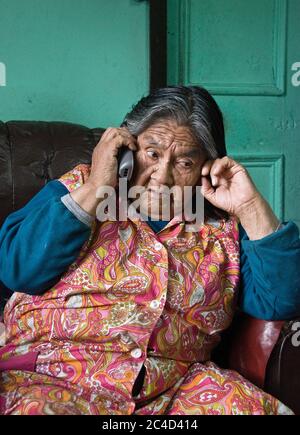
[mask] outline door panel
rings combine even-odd
[[[168,0],[168,84],[197,84],[206,87],[214,96],[224,113],[228,154],[240,161],[246,166],[260,190],[269,202],[280,219],[293,220],[300,226],[300,172],[298,168],[300,161],[299,131],[300,123],[299,99],[300,95],[300,79],[297,64],[300,60],[299,49],[300,0],[254,0],[250,1],[240,0]]]

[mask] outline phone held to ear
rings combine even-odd
[[[119,177],[128,179],[128,182],[131,178],[133,173],[134,161],[133,151],[128,148],[129,147],[123,146],[122,146],[119,151],[118,157],[119,167]]]

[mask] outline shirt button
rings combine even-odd
[[[159,306],[159,301],[155,300],[153,300],[152,302],[151,300],[150,307],[152,309],[157,309]]]
[[[157,250],[161,250],[162,248],[162,244],[158,242],[157,241],[154,245],[154,249]]]
[[[141,357],[142,353],[142,350],[138,348],[137,348],[135,349],[134,349],[130,352],[132,357],[136,359]]]

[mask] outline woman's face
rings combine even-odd
[[[137,150],[135,154],[135,167],[133,177],[130,183],[130,187],[134,185],[143,185],[147,191],[139,198],[143,208],[148,210],[146,214],[156,217],[162,218],[161,206],[165,197],[163,193],[157,193],[157,190],[165,188],[165,191],[175,186],[183,193],[183,186],[194,186],[199,184],[200,175],[202,166],[206,158],[200,146],[195,141],[188,128],[183,126],[178,126],[176,122],[171,120],[161,120],[152,125],[137,137]],[[173,198],[171,196],[171,219],[174,214],[174,205],[178,206],[179,197],[175,194]],[[155,200],[160,202],[159,212],[153,212],[153,206]]]

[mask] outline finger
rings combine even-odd
[[[214,163],[211,168],[211,176],[217,176],[223,173],[224,171],[229,169],[236,165],[236,162],[226,156],[227,157],[225,157],[221,159],[216,159]]]
[[[137,151],[137,148],[135,144],[129,141],[127,142],[125,140],[121,141],[122,142],[116,144],[116,147],[118,150],[124,146],[124,147],[128,147],[131,151]]]
[[[105,137],[103,134],[103,138],[108,141],[115,139],[121,136],[121,137],[128,138],[132,138],[133,142],[134,140],[134,139],[129,132],[121,128],[117,128],[111,127],[105,131]]]
[[[109,141],[114,139],[120,137],[128,139],[135,145],[137,140],[135,136],[132,135],[126,127],[114,128],[116,127],[109,127],[109,128],[105,130],[104,134],[102,135],[101,139]]]
[[[109,137],[106,138],[106,142],[108,143],[109,147],[109,152],[112,152],[114,156],[117,156],[119,149],[123,146],[127,147],[133,151],[137,151],[137,147],[132,137],[120,133],[119,131],[117,135],[115,131],[113,135],[111,138]]]
[[[135,142],[133,137],[129,136],[120,135],[118,138],[117,147],[118,148],[122,147],[123,146],[128,146],[132,151],[136,151],[137,150],[137,146]]]
[[[215,160],[208,160],[203,164],[202,168],[201,173],[202,176],[208,176],[209,174],[214,161]]]
[[[202,177],[201,183],[202,182],[201,192],[202,194],[206,199],[212,203],[214,203],[215,199],[215,191],[207,177]]]
[[[211,178],[211,182],[213,186],[216,186],[218,182],[218,180],[216,176],[214,174],[213,169],[220,163],[218,163],[220,159],[215,159],[217,160],[209,160],[203,165],[201,173],[202,176],[209,177]]]
[[[105,140],[109,132],[112,128],[110,127],[105,130],[100,138],[98,143],[102,141],[103,140]]]
[[[135,138],[137,137],[132,134],[131,133],[127,127],[120,127],[119,130]]]
[[[120,132],[121,136],[126,138],[129,140],[129,144],[133,146],[132,147],[130,146],[131,149],[136,150],[137,150],[137,140],[136,136],[132,135],[126,127],[122,127],[119,130],[119,134]]]
[[[223,181],[234,173],[234,168],[238,168],[239,164],[235,161],[231,159],[226,156],[227,157],[225,157],[221,159],[217,159],[211,169],[211,174],[210,172],[212,184],[215,188],[217,186]]]

